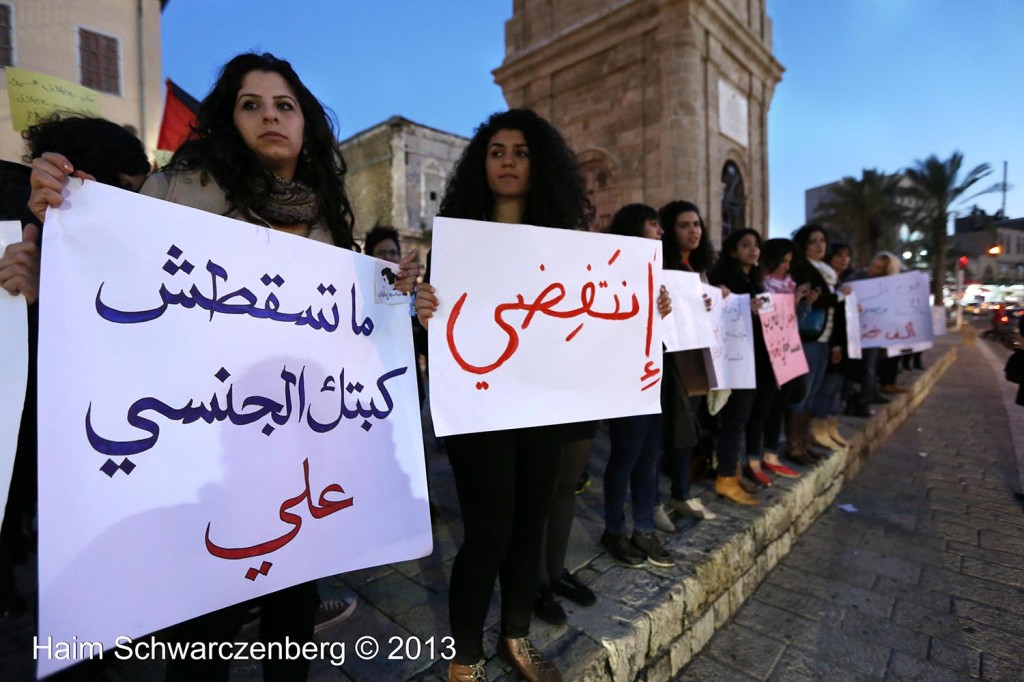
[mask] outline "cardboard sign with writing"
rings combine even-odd
[[[41,642],[97,641],[110,648],[118,636],[138,636],[223,607],[327,575],[420,557],[432,548],[409,307],[376,302],[374,286],[381,261],[321,243],[90,182],[71,180],[63,207],[48,210],[42,252],[39,363],[39,625]],[[40,656],[37,669],[43,676],[71,663]]]
[[[73,82],[49,75],[8,66],[5,70],[10,107],[12,124],[15,131],[21,132],[55,114],[72,114],[95,117],[100,115],[99,92]]]
[[[758,315],[777,384],[781,386],[799,376],[808,373],[809,369],[803,350],[795,314],[794,298],[792,294],[770,294],[771,305],[762,307]]]
[[[431,411],[437,435],[445,435],[565,423],[659,412],[662,363],[662,325],[657,323],[657,279],[661,271],[661,243],[656,240],[531,226],[439,218],[434,219],[431,282],[436,288],[440,307],[428,324]]]

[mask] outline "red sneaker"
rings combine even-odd
[[[774,474],[787,478],[798,478],[801,474],[794,470],[783,464],[774,464],[766,461],[762,463],[762,467],[770,471]]]
[[[744,469],[745,476],[764,488],[772,485],[771,479],[762,471],[753,468],[748,465]]]

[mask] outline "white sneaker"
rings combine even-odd
[[[680,501],[675,499],[671,500],[670,504],[674,509],[687,516],[694,518],[706,520],[712,520],[718,517],[717,515],[702,505],[700,498],[692,498]]]
[[[661,531],[671,533],[676,532],[676,527],[669,517],[663,505],[659,504],[655,506],[653,520],[655,528]]]

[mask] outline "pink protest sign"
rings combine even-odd
[[[794,299],[792,294],[770,294],[771,304],[761,308],[759,317],[774,373],[779,386],[809,371],[803,350],[795,314]]]

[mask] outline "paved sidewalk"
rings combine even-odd
[[[752,510],[716,499],[706,479],[695,483],[694,491],[720,515],[718,521],[698,523],[679,519],[680,533],[663,537],[680,562],[674,569],[622,567],[608,557],[598,543],[603,525],[601,474],[608,456],[607,430],[601,427],[589,467],[594,482],[577,500],[577,512],[566,564],[598,593],[598,605],[585,609],[563,602],[570,616],[567,626],[553,627],[534,620],[531,639],[558,663],[567,680],[665,680],[692,658],[735,611],[818,513],[829,505],[845,479],[861,467],[862,457],[834,457],[796,481],[780,480],[762,495],[766,504]],[[321,633],[318,640],[346,645],[344,663],[323,659],[312,662],[310,680],[364,681],[445,679],[444,636],[448,635],[447,580],[462,531],[448,458],[427,438],[431,498],[440,510],[434,525],[434,553],[419,560],[362,570],[317,581],[323,597],[357,596],[359,604],[352,618]],[[843,428],[859,453],[872,450],[927,393],[952,356],[944,355],[959,339],[945,341],[924,357],[930,371],[901,376],[900,383],[914,388],[868,420],[843,418]],[[32,679],[32,618],[28,615],[0,624],[0,681]],[[950,380],[957,386],[966,380],[963,402],[970,410],[932,408],[931,415],[955,414],[959,424],[988,409],[974,395],[995,385],[994,373],[973,359],[965,380],[962,368],[939,381],[946,396]],[[116,661],[107,656],[101,674],[110,681],[157,682],[164,678],[160,661]],[[847,575],[832,563],[845,566],[848,561],[828,559],[817,573],[783,561],[777,574],[797,572],[804,593],[831,575]],[[894,572],[903,556],[894,549],[890,559],[858,559],[873,580],[876,573],[892,578],[875,564]],[[699,662],[727,675],[718,679],[750,679],[726,653],[726,665],[708,658]],[[232,680],[260,680],[259,662],[234,662]],[[494,652],[499,611],[496,596],[485,635],[485,650]],[[494,656],[487,663],[492,682],[519,678]],[[791,647],[795,655],[814,656],[815,629]],[[357,641],[366,636],[375,637],[380,651],[363,659],[356,653]],[[779,679],[858,679],[842,670],[840,676],[783,674]],[[35,576],[33,566],[19,569],[19,581],[29,592]],[[831,622],[840,629],[849,606],[835,607]],[[786,642],[783,638],[770,658],[768,674],[774,671]],[[863,582],[836,588],[838,594],[873,586]],[[885,513],[909,514],[900,500]],[[256,637],[257,627],[243,631],[242,639]],[[891,458],[875,453],[865,465]],[[872,505],[857,502],[868,519]],[[768,628],[777,639],[782,629],[774,623]],[[835,512],[827,512],[824,524],[835,523]],[[916,450],[912,449],[911,465],[920,466]],[[761,590],[755,602],[769,605]],[[828,620],[825,615],[815,615],[809,622]],[[901,522],[914,528],[913,515]],[[794,607],[806,617],[813,611]],[[920,574],[906,578],[914,584]]]
[[[890,437],[840,493],[836,503],[813,524],[727,625],[675,679],[701,682],[763,680],[803,681],[846,680],[1024,680],[1024,512],[1013,494],[1019,482],[1011,426],[1024,424],[1024,407],[1003,404],[1003,375],[994,371],[1005,354],[980,346],[960,346],[959,357],[922,405]],[[839,505],[852,505],[857,511],[842,511]]]

